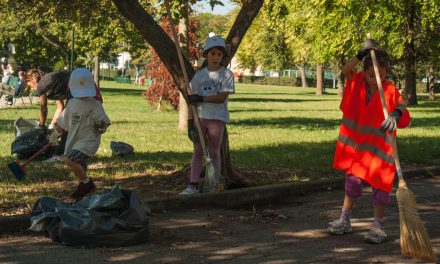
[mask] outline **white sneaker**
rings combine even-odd
[[[384,230],[374,227],[372,227],[368,233],[364,238],[364,241],[370,243],[379,244],[383,242],[387,237],[387,235]]]
[[[191,184],[187,186],[183,191],[178,194],[182,196],[183,196],[196,194],[200,192],[199,191],[197,187],[193,185],[192,186]]]
[[[328,230],[329,233],[336,235],[341,235],[345,233],[350,233],[352,230],[351,224],[350,220],[340,221],[342,220],[338,219],[337,220],[330,222],[327,230]]]

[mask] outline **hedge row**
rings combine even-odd
[[[258,76],[240,76],[236,79],[238,83],[251,84],[265,85],[284,86],[297,87],[301,86],[301,77],[280,77]],[[309,87],[316,87],[316,79],[312,78],[307,78],[307,83]],[[333,80],[325,79],[324,86],[327,88],[333,87]]]

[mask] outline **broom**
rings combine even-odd
[[[391,143],[394,159],[399,180],[398,188],[396,194],[399,209],[400,229],[400,244],[402,254],[408,256],[435,262],[436,258],[427,232],[419,216],[415,197],[411,190],[409,190],[404,179],[398,156],[395,138],[391,134],[387,134]],[[388,118],[388,113],[387,109],[377,62],[375,51],[371,49],[371,55],[375,74],[385,119]],[[366,37],[371,38],[370,33],[368,33]]]
[[[208,149],[207,149],[203,131],[201,126],[199,116],[198,118],[197,108],[193,105],[189,105],[194,116],[195,124],[197,129],[204,154],[205,162],[205,175],[203,185],[203,192],[210,192],[215,191],[217,186],[221,190],[223,186],[218,186],[220,180],[220,173],[217,174],[213,165],[212,160],[209,155]],[[185,84],[188,95],[192,94],[186,69],[183,59],[182,53],[180,47],[178,43],[178,37],[172,19],[169,2],[170,1],[166,0],[163,2],[165,3],[168,16],[173,36],[175,46],[177,51],[180,64],[183,72]]]

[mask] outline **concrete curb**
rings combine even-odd
[[[343,188],[343,177],[334,179],[322,180],[269,185],[237,189],[214,193],[208,193],[189,196],[176,196],[164,198],[144,199],[153,212],[160,212],[168,210],[204,208],[208,207],[213,208],[237,208],[249,205],[255,205],[269,203],[282,199],[287,196],[299,196],[316,191],[325,191]],[[29,228],[31,223],[29,215],[19,215],[15,216],[0,216],[0,233],[11,233],[25,230]],[[440,175],[440,166],[427,167],[403,170],[404,178],[409,178],[419,176],[428,176]]]

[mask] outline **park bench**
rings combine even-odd
[[[130,83],[130,75],[126,75],[128,76],[118,76],[114,77],[115,81],[118,83]]]

